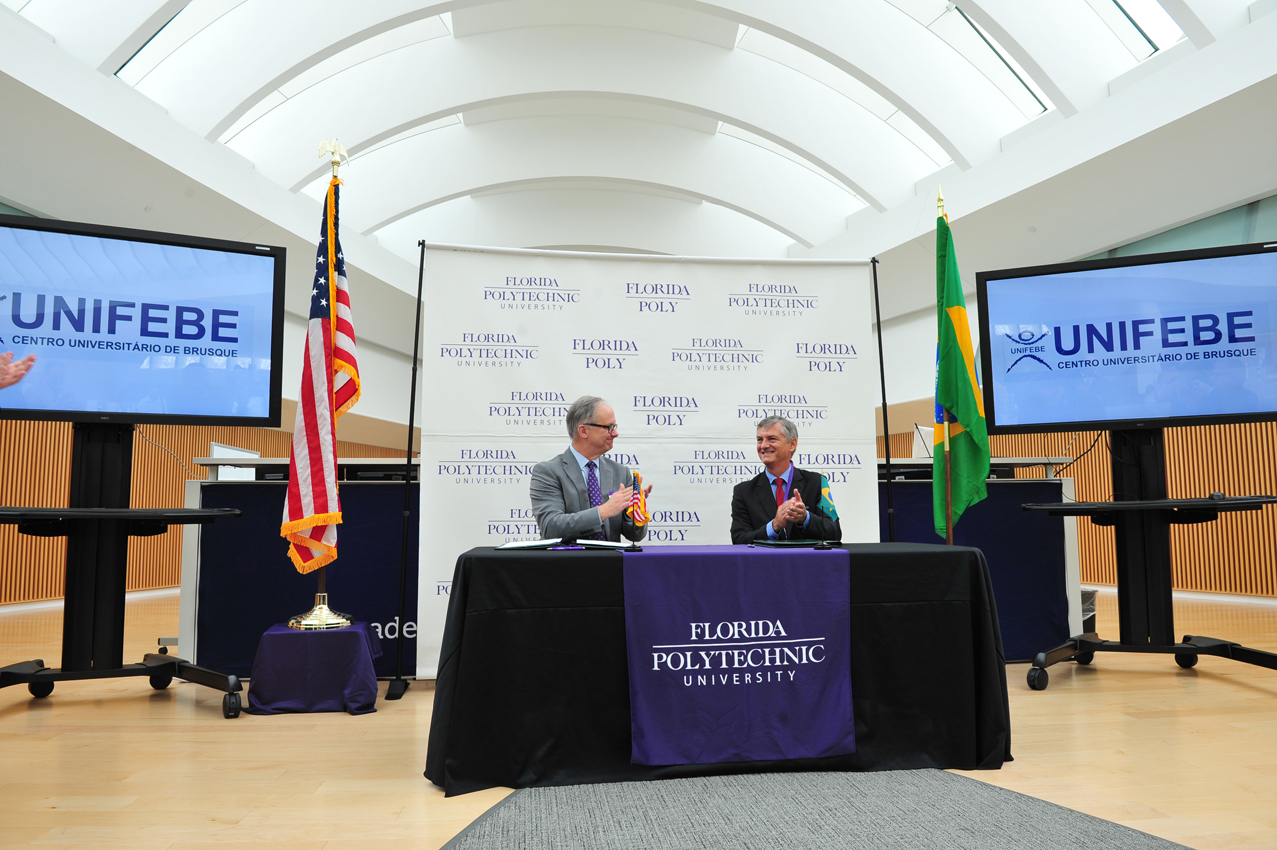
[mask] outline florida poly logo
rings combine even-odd
[[[641,314],[675,314],[681,309],[685,311],[687,306],[692,300],[692,291],[688,285],[673,283],[642,283],[626,282],[625,287],[625,298],[637,307],[637,312]]]
[[[518,484],[527,482],[536,463],[531,461],[521,461],[511,449],[479,448],[462,448],[458,458],[438,461],[436,477],[452,479],[452,483],[458,485],[479,485],[486,486]]]
[[[1017,330],[1011,326],[996,326],[994,331],[1013,343],[1008,354],[1016,358],[1007,369],[1007,374],[1024,360],[1035,362],[1053,371],[1051,366],[1037,354],[1046,354],[1046,346],[1043,342],[1049,333],[1049,327],[1037,325],[1021,325]]]
[[[532,311],[563,311],[565,307],[579,303],[581,299],[581,290],[561,286],[556,278],[546,277],[506,276],[502,284],[484,286],[482,299],[485,303],[496,304],[501,310]]]
[[[609,370],[618,371],[623,370],[641,353],[635,340],[619,339],[572,338],[571,353],[581,358],[586,370]]]
[[[786,284],[770,284],[748,283],[745,292],[728,293],[728,308],[739,309],[742,315],[751,316],[790,317],[801,317],[805,312],[819,309],[819,296],[801,293],[797,286]]]
[[[758,475],[763,469],[762,464],[755,460],[751,462],[744,450],[711,448],[693,448],[672,465],[672,475],[680,483],[695,485],[710,485],[735,484]]]
[[[534,512],[530,508],[510,507],[503,512],[505,516],[498,515],[494,518],[487,521],[487,536],[494,545],[515,541],[540,540],[540,535]]]
[[[734,686],[772,683],[778,685],[792,683],[803,666],[823,663],[826,659],[825,637],[802,637],[790,634],[781,620],[763,620],[687,623],[688,629],[677,643],[651,646],[652,672],[676,672],[685,687]]]
[[[560,392],[544,390],[511,390],[506,399],[489,402],[487,416],[507,426],[563,426],[569,406],[564,394]]]
[[[810,427],[814,422],[828,419],[829,412],[827,406],[810,403],[807,396],[796,394],[779,394],[763,393],[756,396],[757,401],[744,402],[737,405],[738,419],[756,422],[771,416],[782,416],[791,420],[800,428]]]
[[[864,466],[858,454],[851,452],[832,452],[822,451],[806,452],[800,451],[794,454],[794,464],[801,468],[817,471],[825,476],[831,484],[847,483],[852,480],[853,475],[863,470]]]
[[[698,511],[674,509],[653,510],[648,526],[647,541],[658,542],[684,543],[689,541],[688,535],[693,534],[701,527],[701,521]]]
[[[497,368],[518,368],[529,362],[539,360],[539,346],[522,342],[513,334],[489,332],[467,332],[460,334],[460,342],[445,342],[440,345],[440,358],[451,361],[458,367]]]
[[[732,371],[747,371],[751,365],[761,365],[764,361],[764,350],[747,347],[743,340],[734,338],[708,338],[692,337],[687,348],[671,348],[671,361],[684,367],[689,371],[715,372]]]

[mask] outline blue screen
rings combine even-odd
[[[22,382],[0,391],[0,409],[68,412],[257,418],[270,416],[272,314],[276,258],[271,256],[0,226],[0,351],[13,351],[16,359],[33,353],[38,359]]]
[[[983,380],[992,382],[995,427],[1255,414],[1277,411],[1277,371],[1273,368],[1277,311],[1277,252],[987,280],[988,371]]]

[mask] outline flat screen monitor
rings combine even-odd
[[[1138,428],[1277,420],[1277,243],[1098,260],[977,273],[984,404],[989,432],[1002,434]]]
[[[38,360],[22,381],[0,390],[0,418],[83,422],[279,426],[285,248],[21,217],[0,216],[0,352],[13,351],[16,359],[33,353]]]

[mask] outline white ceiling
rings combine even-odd
[[[965,269],[1079,257],[1277,190],[1269,137],[1230,152],[1224,179],[1205,180],[1194,117],[1213,107],[1230,137],[1208,143],[1228,147],[1266,119],[1251,112],[1256,95],[1274,113],[1265,84],[1277,71],[1277,18],[1268,0],[966,0],[957,6],[938,0],[388,0],[360,4],[283,0],[0,0],[0,70],[13,154],[0,179],[0,200],[43,214],[242,238],[267,231],[300,250],[312,239],[327,168],[315,155],[320,140],[337,135],[352,155],[342,201],[347,253],[384,292],[373,300],[396,312],[414,285],[418,240],[739,256],[869,256],[882,258],[885,315],[902,315],[926,305],[935,186],[943,181]],[[112,139],[123,143],[132,173],[95,180],[91,175],[113,166],[95,155]],[[411,350],[397,314],[364,333],[392,350]],[[1030,241],[1021,216],[1044,222]]]

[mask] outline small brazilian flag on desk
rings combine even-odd
[[[821,493],[819,508],[834,521],[838,521],[838,514],[831,495],[829,482],[827,477],[822,474],[820,483]]]

